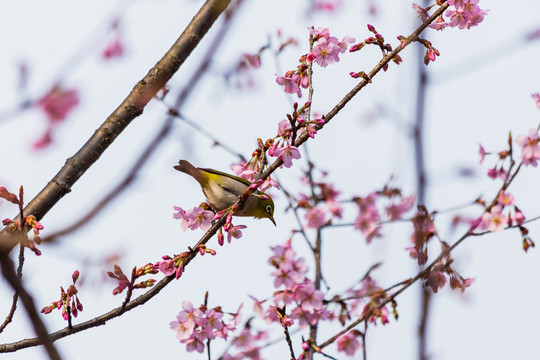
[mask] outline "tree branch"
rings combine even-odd
[[[49,235],[42,238],[42,242],[50,242],[55,241],[58,237],[66,235],[86,225],[109,204],[127,189],[133,182],[140,171],[164,139],[169,135],[175,121],[178,117],[192,126],[194,125],[177,115],[185,104],[189,96],[193,91],[208,69],[212,60],[217,52],[230,27],[231,20],[244,0],[237,0],[234,5],[227,10],[224,14],[223,21],[220,28],[200,63],[178,96],[173,107],[171,108],[160,130],[135,161],[125,177],[114,187],[86,213],[73,223]]]
[[[207,0],[172,47],[134,88],[122,103],[106,120],[75,155],[68,159],[63,167],[45,187],[27,206],[24,210],[25,214],[32,214],[39,220],[65,195],[70,192],[73,185],[98,159],[116,138],[136,117],[140,115],[147,104],[168,81],[180,67],[231,0]],[[5,236],[0,238],[0,246],[4,252],[12,249],[15,244],[6,240]]]

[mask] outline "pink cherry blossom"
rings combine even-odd
[[[122,56],[124,52],[124,47],[120,37],[118,36],[117,36],[111,40],[107,45],[105,48],[102,53],[103,58],[107,60],[114,58],[118,58]]]
[[[280,158],[283,162],[283,166],[289,169],[292,165],[292,159],[299,159],[301,156],[299,150],[294,146],[288,145],[281,147],[274,147],[271,154],[269,150],[269,155],[275,157]]]
[[[359,207],[359,212],[356,220],[354,226],[354,228],[361,231],[366,238],[366,242],[370,243],[372,239],[377,237],[381,237],[380,231],[381,227],[379,224],[380,219],[380,215],[378,209],[376,208],[375,201],[377,197],[377,193],[373,193],[364,198],[359,198],[355,200],[356,203]]]
[[[33,145],[32,143],[32,148],[35,150],[41,150],[47,148],[51,143],[52,145],[53,139],[52,135],[53,133],[53,127],[51,126],[50,125],[42,135],[41,137],[34,141]]]
[[[187,231],[188,227],[188,221],[190,220],[186,213],[182,208],[177,206],[173,206],[173,207],[176,212],[173,213],[173,218],[183,221],[181,223],[181,227],[183,231]]]
[[[448,25],[449,27],[449,23],[445,21],[442,15],[441,15],[432,23],[428,26],[431,28],[439,31],[445,29]]]
[[[229,229],[227,231],[228,235],[227,236],[227,240],[230,244],[232,238],[234,238],[238,239],[242,237],[242,233],[241,230],[247,228],[247,226],[243,225],[239,225],[237,226],[233,226]]]
[[[325,202],[324,206],[326,210],[330,212],[334,217],[341,218],[342,216],[343,208],[341,203],[340,202],[333,199],[330,199]]]
[[[344,36],[341,41],[337,43],[338,48],[340,53],[343,53],[347,51],[348,45],[349,43],[353,43],[355,42],[355,38],[348,36]]]
[[[490,212],[486,212],[482,215],[481,220],[480,227],[489,231],[498,232],[502,231],[506,226],[508,222],[508,216],[501,213],[503,209],[501,205],[497,205],[493,206]]]
[[[275,278],[274,283],[274,287],[278,288],[282,285],[284,285],[286,289],[292,289],[296,284],[304,280],[304,275],[295,270],[292,266],[280,266],[280,268],[272,273]]]
[[[311,313],[313,312],[306,311],[300,307],[295,307],[297,308],[294,308],[290,315],[291,318],[297,321],[298,321],[298,326],[302,329],[310,325],[314,325],[318,322],[318,317],[316,313]]]
[[[316,310],[320,310],[322,307],[324,298],[324,294],[320,290],[316,290],[313,281],[307,281],[303,283],[296,286],[293,291],[295,300],[301,304],[302,309],[308,312],[312,312]]]
[[[361,344],[358,340],[358,335],[357,331],[352,330],[341,336],[336,340],[337,350],[344,353],[349,356],[354,356],[359,349],[361,348]]]
[[[66,119],[69,114],[79,103],[79,97],[77,89],[64,89],[59,86],[55,86],[38,101],[37,104],[44,112],[51,123],[57,123]]]
[[[238,176],[247,180],[251,182],[255,181],[257,176],[257,172],[253,169],[250,167],[246,167],[245,163],[243,162],[239,162],[241,163],[234,164],[231,166],[231,170],[233,170],[237,176]]]
[[[300,99],[302,97],[302,93],[300,87],[299,89],[298,82],[299,78],[297,74],[294,74],[289,77],[287,76],[277,76],[276,78],[276,82],[280,85],[284,86],[284,89],[285,93],[292,94],[297,94]]]
[[[540,153],[539,134],[537,129],[531,129],[528,136],[524,135],[519,135],[516,139],[516,143],[522,147],[522,161],[524,165],[528,165],[537,166],[537,160],[540,160]]]
[[[487,12],[478,7],[478,0],[454,0],[456,1],[449,0],[448,4],[455,7],[446,11],[445,15],[450,18],[449,23],[448,23],[450,27],[458,27],[461,29],[470,28],[477,25],[482,22]]]
[[[189,301],[184,301],[182,305],[183,310],[178,314],[177,319],[178,322],[183,324],[186,328],[192,331],[195,327],[200,318],[203,314],[201,310],[193,307],[192,303]]]
[[[186,216],[189,218],[188,222],[188,226],[191,230],[195,230],[200,227],[201,231],[207,231],[211,227],[211,223],[214,217],[214,213],[208,210],[204,210],[204,209],[200,207],[196,207],[186,212]]]
[[[452,289],[460,289],[462,293],[464,292],[467,287],[471,286],[475,279],[473,278],[465,279],[461,278],[458,274],[454,273],[453,273],[451,274],[450,275],[450,285]]]
[[[267,310],[265,312],[263,316],[263,319],[268,323],[276,323],[280,321],[279,318],[277,309],[279,305],[274,304],[270,306],[269,306]]]
[[[483,146],[481,145],[479,145],[480,164],[482,164],[484,160],[486,154],[487,154]]]
[[[165,261],[158,262],[156,265],[158,266],[159,271],[160,271],[165,274],[163,275],[169,276],[173,274],[177,271],[174,259],[167,256],[163,256]]]
[[[310,29],[310,34],[315,38],[324,38],[326,39],[330,37],[330,32],[328,28],[323,28],[319,27],[315,29]]]
[[[208,309],[205,313],[205,322],[202,326],[204,331],[208,337],[208,339],[215,339],[216,335],[215,331],[223,330],[224,324],[221,320],[223,313],[215,310],[216,309]]]
[[[271,177],[267,177],[261,184],[259,187],[259,190],[264,192],[270,187],[278,189],[280,188],[278,183],[273,179]]]
[[[386,207],[386,214],[390,220],[396,220],[401,219],[402,215],[407,212],[413,207],[415,200],[415,195],[407,197],[400,197],[400,204],[392,204]]]
[[[502,191],[500,191],[498,196],[497,199],[498,203],[504,206],[509,206],[514,205],[515,201],[515,200],[512,194],[508,192]]]
[[[526,218],[522,211],[519,208],[515,207],[514,206],[515,211],[513,216],[512,218],[512,222],[518,225],[522,225],[525,222]]]
[[[296,256],[296,252],[292,249],[290,240],[283,245],[285,246],[279,245],[271,248],[274,253],[274,255],[269,259],[269,263],[275,266],[279,266],[283,263],[292,263]]]
[[[278,135],[284,139],[287,140],[290,138],[291,134],[291,124],[289,120],[285,119],[283,120],[281,120],[278,124]]]
[[[425,282],[425,285],[430,286],[433,292],[437,293],[440,288],[443,288],[446,283],[447,280],[443,272],[439,271],[432,271]]]
[[[315,10],[320,11],[325,11],[330,13],[336,11],[341,5],[341,0],[316,0],[313,6]]]
[[[254,54],[244,53],[241,57],[241,64],[246,64],[243,66],[248,66],[254,68],[259,68],[261,64],[261,59],[259,54]]]
[[[506,177],[508,173],[507,172],[502,166],[499,168],[498,169],[496,164],[493,168],[488,169],[487,174],[490,178],[495,179],[499,178],[504,180]]]
[[[196,351],[203,354],[205,347],[204,341],[208,340],[207,339],[206,333],[203,331],[194,331],[189,338],[183,339],[182,338],[181,342],[186,344],[186,349],[189,353],[190,352]]]
[[[307,218],[307,227],[313,228],[317,229],[323,226],[326,222],[326,217],[325,213],[321,208],[317,207],[312,207],[305,215],[306,220]]]
[[[412,3],[412,8],[418,13],[418,17],[422,20],[422,22],[426,21],[428,17],[428,14],[427,9],[424,8],[414,3]]]
[[[540,108],[540,95],[537,91],[537,93],[534,93],[531,95],[535,102],[537,107]]]
[[[315,62],[322,67],[326,67],[327,65],[335,63],[340,61],[339,57],[340,49],[338,43],[337,38],[333,37],[327,38],[329,39],[323,38],[319,39],[316,46],[313,49],[312,54],[316,57]]]
[[[185,323],[177,321],[174,321],[170,323],[170,325],[171,329],[176,331],[178,340],[180,341],[190,336],[192,329],[188,328]]]
[[[294,300],[294,296],[295,294],[290,290],[279,290],[274,293],[273,299],[275,303],[286,305],[291,304]]]

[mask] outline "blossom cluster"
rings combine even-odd
[[[114,265],[114,272],[108,272],[107,275],[111,278],[117,280],[119,285],[113,290],[113,295],[117,295],[123,292],[127,288],[131,290],[136,289],[146,288],[150,287],[154,285],[156,281],[155,279],[149,279],[135,284],[135,281],[139,278],[148,274],[154,274],[158,273],[158,265],[154,265],[149,263],[144,266],[139,268],[134,267],[130,279],[124,274],[122,270],[118,265]]]
[[[457,27],[460,29],[469,29],[472,27],[476,26],[483,21],[487,11],[482,9],[478,6],[479,0],[447,0],[447,4],[453,8],[448,8],[444,15],[450,19],[447,22],[442,15],[433,23],[428,26],[437,30],[442,30],[448,27]],[[413,8],[419,15],[422,21],[426,21],[429,16],[428,12],[433,6],[425,8],[413,3]]]
[[[434,293],[437,293],[439,289],[443,288],[447,282],[447,277],[449,280],[450,286],[452,290],[459,289],[462,293],[476,280],[473,278],[463,278],[451,265],[453,261],[449,253],[447,244],[443,243],[443,252],[445,255],[442,260],[438,261],[423,278],[423,285],[426,287],[430,287]]]
[[[173,213],[173,218],[177,219],[182,221],[181,226],[184,231],[188,229],[195,230],[199,228],[203,231],[207,231],[211,226],[213,220],[219,218],[223,213],[223,211],[216,214],[208,209],[210,209],[209,205],[204,202],[201,206],[185,211],[180,207],[174,206],[175,213]],[[224,241],[223,228],[227,233],[227,240],[230,244],[232,238],[241,238],[242,234],[241,230],[247,227],[243,225],[234,226],[231,222],[232,218],[232,213],[229,213],[225,226],[221,227],[218,234],[218,241],[219,245],[223,245]],[[211,251],[202,251],[201,254],[203,254]]]
[[[358,338],[362,336],[361,332],[355,329],[354,329],[340,336],[336,341],[338,351],[343,352],[349,356],[354,356],[356,352],[360,349],[362,345],[358,339]]]
[[[287,71],[284,76],[277,76],[276,81],[279,85],[284,86],[284,91],[289,94],[297,94],[298,98],[302,97],[302,88],[308,88],[309,84],[308,70],[309,64],[314,62],[322,67],[333,64],[340,61],[340,54],[347,52],[348,44],[355,41],[353,37],[345,36],[340,42],[337,37],[330,35],[329,28],[318,28],[310,27],[310,34],[315,45],[309,54],[303,55],[300,59],[296,70]]]
[[[536,168],[537,163],[540,159],[540,140],[539,133],[538,129],[530,129],[528,135],[520,135],[516,137],[516,142],[521,148],[521,156],[523,165],[527,166],[530,165]]]
[[[79,103],[79,95],[77,89],[66,89],[56,84],[53,88],[37,101],[37,107],[46,115],[48,122],[47,128],[40,138],[36,140],[32,146],[34,149],[39,150],[46,148],[53,142],[53,133],[55,129],[60,123],[64,121]]]
[[[38,246],[41,242],[41,238],[39,236],[40,231],[44,228],[42,224],[38,222],[34,215],[28,215],[30,216],[25,216],[22,222],[19,220],[12,220],[8,218],[4,219],[1,223],[10,231],[22,231],[23,227],[30,227],[33,231],[33,241],[25,237],[21,242],[25,247],[27,247],[35,253],[35,255],[41,255],[41,251],[36,247],[36,243]]]
[[[118,20],[114,20],[111,25],[112,33],[112,37],[107,43],[101,54],[105,60],[110,60],[116,58],[120,58],[124,53],[124,45],[122,39],[122,35],[120,26],[120,22]]]
[[[77,317],[79,311],[83,311],[83,306],[78,297],[78,290],[75,285],[78,279],[80,274],[77,269],[72,275],[73,284],[69,286],[68,290],[66,292],[63,287],[60,287],[61,293],[60,300],[52,302],[52,304],[43,308],[40,313],[49,314],[55,309],[62,309],[61,313],[64,320],[70,321],[71,314],[72,316]]]
[[[501,190],[497,198],[496,204],[488,211],[484,212],[478,225],[482,229],[493,232],[499,232],[503,230],[508,226],[517,225],[519,226],[523,224],[525,220],[525,216],[519,208],[515,204],[514,196],[509,192]],[[504,211],[505,209],[509,209],[509,213],[505,214]]]
[[[316,288],[315,284],[307,275],[309,270],[304,259],[297,256],[289,240],[284,244],[273,247],[269,263],[275,269],[272,273],[276,290],[270,299],[260,301],[254,298],[254,309],[256,314],[267,323],[274,323],[286,328],[296,325],[302,330],[310,325],[315,325],[324,320],[336,320],[344,324],[351,316],[356,317],[366,316],[368,322],[374,324],[378,321],[386,325],[389,321],[389,312],[382,301],[386,299],[385,292],[368,275],[357,285],[345,291],[347,295],[342,299],[336,297],[326,302],[324,293]],[[205,342],[218,338],[227,339],[228,335],[237,328],[240,321],[239,311],[232,315],[231,323],[223,321],[224,314],[220,307],[209,309],[205,304],[195,309],[191,302],[187,301],[183,303],[183,309],[178,315],[176,321],[171,322],[171,328],[176,331],[179,341],[186,345],[187,351],[204,352]],[[261,351],[268,338],[268,332],[255,329],[252,320],[248,320],[239,334],[230,339],[231,348],[221,358],[226,360],[261,359]],[[363,346],[358,339],[364,335],[357,330],[353,330],[337,338],[337,351],[352,355]],[[309,348],[321,350],[307,341],[303,346],[304,352]],[[336,307],[335,312],[330,309]],[[297,358],[302,359],[304,354]]]
[[[182,230],[187,231],[188,229],[195,230],[199,228],[203,231],[207,231],[211,227],[215,214],[209,210],[209,206],[204,205],[185,211],[181,207],[175,206],[172,208],[177,212],[173,213],[173,218],[181,220],[181,226]]]
[[[349,52],[355,52],[360,50],[367,45],[374,45],[378,47],[382,53],[383,57],[387,55],[393,51],[392,44],[386,43],[384,37],[377,31],[373,25],[368,24],[367,27],[370,32],[375,35],[367,38],[363,41],[359,43],[352,45]],[[350,75],[353,78],[357,78],[361,77],[370,82],[369,76],[362,71],[360,72],[351,72]],[[399,55],[392,56],[392,61],[399,65],[403,61]],[[383,71],[387,71],[388,67],[388,63],[385,63],[382,69]],[[400,39],[400,37],[397,38]]]
[[[231,339],[230,343],[235,352],[234,354],[230,349],[220,357],[223,360],[243,360],[247,359],[262,360],[261,352],[264,341],[268,341],[268,332],[265,330],[258,330],[252,327],[249,322],[247,322],[241,332],[236,336]]]
[[[337,198],[340,193],[334,188],[332,184],[322,181],[319,182],[311,181],[311,185],[308,175],[302,178],[302,182],[306,185],[311,187],[312,193],[309,195],[301,193],[297,202],[297,207],[307,209],[305,216],[307,229],[308,228],[318,229],[331,223],[333,219],[342,219],[343,208],[341,203]]]
[[[323,306],[324,295],[321,291],[316,289],[315,284],[306,276],[308,268],[303,258],[297,258],[289,240],[283,246],[279,245],[272,248],[273,256],[269,258],[269,263],[276,269],[272,274],[274,281],[274,288],[280,289],[274,293],[273,302],[264,310],[263,305],[264,301],[255,303],[255,312],[268,322],[281,322],[278,315],[277,308],[281,308],[286,305],[293,308],[290,314],[290,318],[298,322],[300,328],[315,324],[320,320],[329,318],[330,314]],[[289,327],[294,322],[288,322]]]
[[[451,266],[453,262],[448,245],[441,240],[442,253],[445,255],[422,277],[424,286],[430,287],[435,294],[447,283],[447,276],[450,281],[450,285],[452,289],[460,289],[462,292],[473,283],[474,279],[467,279],[463,277]],[[428,242],[437,235],[436,229],[433,220],[433,215],[428,212],[425,207],[420,206],[418,211],[413,218],[414,231],[411,237],[412,246],[405,249],[409,251],[409,257],[417,260],[419,265],[426,265],[428,258]]]
[[[517,145],[521,147],[521,164],[524,166],[531,166],[536,167],[540,158],[540,138],[538,129],[530,129],[527,135],[522,134],[517,136],[515,141]],[[503,180],[507,179],[508,175],[508,171],[505,167],[505,160],[511,157],[511,149],[492,154],[491,152],[487,152],[481,144],[479,147],[480,163],[482,163],[487,155],[497,155],[498,159],[494,166],[487,171],[487,175],[493,179],[499,178]],[[513,140],[509,137],[509,143]]]
[[[436,235],[435,227],[431,216],[424,207],[420,207],[418,211],[414,216],[412,222],[413,222],[414,230],[410,239],[413,245],[413,246],[405,248],[409,253],[410,257],[417,260],[419,266],[427,263],[428,257],[428,243],[431,238]]]
[[[312,120],[306,119],[303,114],[306,113],[311,104],[310,102],[306,102],[300,109],[298,103],[294,103],[292,114],[287,114],[287,119],[284,119],[278,123],[278,127],[277,134],[274,138],[267,141],[271,144],[268,149],[268,155],[279,158],[283,161],[283,166],[288,168],[292,166],[292,161],[301,157],[299,150],[294,144],[297,138],[305,134],[312,138],[316,135],[318,127],[325,124],[325,120],[321,118],[317,118]]]
[[[231,168],[237,176],[243,178],[251,183],[255,183],[259,174],[260,174],[266,169],[267,161],[265,155],[272,144],[270,140],[263,144],[262,139],[258,139],[258,148],[253,152],[250,160],[246,162],[241,161],[232,165]],[[279,189],[278,183],[269,176],[263,181],[258,184],[258,189],[263,192],[272,187]]]
[[[385,186],[382,190],[373,192],[364,197],[355,197],[353,200],[358,207],[359,211],[354,225],[355,229],[360,230],[369,244],[375,238],[381,237],[381,224],[382,216],[379,207],[380,200],[386,199],[390,202],[383,207],[387,219],[393,221],[399,219],[412,208],[415,202],[415,196],[413,195],[407,197],[402,195],[401,191],[396,188],[392,188]]]
[[[238,313],[232,314],[232,318],[227,323],[223,319],[224,314],[221,307],[208,308],[205,304],[195,309],[190,301],[185,301],[182,305],[183,310],[178,314],[176,320],[170,323],[170,328],[176,331],[178,340],[185,345],[188,352],[196,351],[202,353],[205,347],[205,342],[219,338],[226,340],[230,331],[235,330],[237,323],[240,319]]]
[[[487,155],[495,155],[497,160],[494,166],[488,169],[487,174],[491,179],[499,179],[503,181],[504,185],[499,192],[497,198],[488,206],[481,200],[477,201],[485,207],[485,209],[481,217],[473,221],[471,225],[471,232],[477,228],[492,232],[499,232],[509,227],[516,227],[520,230],[522,237],[524,250],[527,251],[530,247],[534,247],[534,243],[530,237],[528,229],[524,225],[526,219],[525,215],[516,204],[514,196],[506,189],[508,185],[522,166],[529,166],[536,167],[540,158],[540,139],[538,127],[535,129],[530,129],[527,135],[523,134],[516,137],[515,142],[521,149],[521,159],[520,166],[513,170],[514,158],[513,143],[511,133],[508,139],[508,149],[494,153],[486,151],[482,145],[479,146],[480,164],[484,161]],[[535,94],[531,95],[539,107],[540,99],[540,95]]]
[[[2,221],[7,230],[13,232],[17,231],[22,233],[23,229],[32,229],[33,233],[33,240],[28,239],[26,236],[20,240],[22,245],[29,248],[31,250],[37,255],[41,255],[41,251],[35,246],[41,244],[40,232],[44,227],[36,218],[34,215],[27,215],[22,220],[14,220],[7,218]],[[19,210],[22,214],[24,204],[23,200],[24,192],[22,185],[19,190],[19,196],[16,195],[10,192],[4,187],[0,187],[0,199],[4,199],[19,206]]]

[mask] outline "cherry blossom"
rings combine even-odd
[[[516,139],[516,143],[522,147],[522,161],[524,165],[528,165],[537,166],[537,160],[540,160],[540,153],[539,134],[537,129],[531,129],[528,135],[519,135]]]
[[[359,349],[361,348],[361,344],[358,340],[359,332],[356,330],[352,330],[341,336],[336,340],[337,349],[339,352],[343,352],[349,356],[354,356]]]
[[[502,231],[506,226],[508,222],[508,216],[503,214],[502,213],[503,208],[500,204],[495,206],[493,206],[489,212],[486,212],[482,215],[481,220],[480,227],[489,231],[498,232]]]

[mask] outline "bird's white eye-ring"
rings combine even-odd
[[[272,209],[271,205],[267,205],[265,209],[267,213],[271,214]]]

